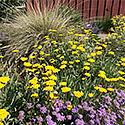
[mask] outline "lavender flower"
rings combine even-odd
[[[56,116],[58,121],[64,121],[65,120],[65,116],[64,116],[59,113],[57,113]]]
[[[79,109],[77,108],[79,107],[74,107],[72,110],[73,113],[77,113]]]
[[[72,118],[72,115],[68,115],[65,117],[69,120],[73,119]]]
[[[24,111],[19,111],[18,119],[21,121],[23,121],[25,116],[24,113],[25,115]]]
[[[38,115],[37,120],[39,124],[43,122],[43,119],[40,115],[39,117]]]
[[[47,108],[44,106],[42,107],[40,107],[40,112],[44,114],[47,112]]]
[[[75,122],[76,125],[85,125],[85,122],[81,119],[76,119]]]
[[[53,121],[51,116],[49,115],[47,115],[46,118],[47,124],[50,125],[55,125],[57,124]]]

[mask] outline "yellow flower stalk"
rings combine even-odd
[[[73,106],[71,105],[67,105],[67,109],[70,110],[71,110]]]
[[[61,64],[60,69],[62,69],[66,68],[66,65],[62,65]]]
[[[97,51],[96,54],[98,55],[102,55],[102,51]]]
[[[45,87],[44,87],[43,91],[53,91],[53,89],[54,91],[53,86],[47,86]]]
[[[85,76],[90,77],[92,75],[89,73],[85,73]]]
[[[90,70],[90,67],[88,66],[84,66],[83,69],[88,70]]]
[[[53,75],[52,75],[48,77],[50,78],[48,79],[53,80],[57,80],[57,76]]]
[[[62,61],[61,64],[63,65],[64,63],[64,65],[68,63],[67,61]]]
[[[92,57],[95,57],[97,55],[95,54],[97,53],[94,52],[90,53],[91,58]]]
[[[23,61],[27,61],[29,59],[26,57],[21,57],[20,60]]]
[[[85,94],[81,91],[74,91],[73,93],[75,97],[79,98],[83,96]]]
[[[38,93],[35,93],[31,94],[31,97],[38,97],[39,96]]]
[[[99,91],[99,92],[103,93],[107,93],[107,90],[105,88],[101,88],[100,86]]]
[[[87,60],[91,63],[94,63],[95,61],[95,60],[91,58]]]
[[[52,80],[50,80],[45,82],[43,83],[49,86],[53,86],[56,85],[56,82]]]
[[[24,65],[26,67],[31,67],[33,65],[29,62],[24,62],[23,66]]]
[[[38,83],[38,79],[39,78],[36,77],[32,78],[30,81],[29,79],[29,83],[33,84],[37,84]]]
[[[16,50],[16,49],[11,52],[16,53],[20,52],[18,51],[20,50]]]
[[[36,48],[41,49],[42,49],[42,46],[40,45]]]
[[[118,71],[119,74],[124,75],[125,75],[125,72],[121,71]]]
[[[5,84],[0,83],[0,89],[4,88],[5,86]]]
[[[116,54],[112,51],[109,51],[108,54],[110,55],[114,55]]]
[[[7,117],[10,113],[5,109],[0,109],[0,121],[4,121],[6,119],[4,118],[8,118]]]
[[[70,87],[62,87],[61,89],[63,93],[66,93],[72,90],[71,89]]]
[[[59,85],[64,86],[68,85],[67,84],[67,82],[60,82]]]
[[[1,76],[0,78],[0,82],[2,83],[6,83],[11,79],[7,76]]]
[[[113,92],[115,90],[112,88],[107,88],[107,90]]]
[[[89,97],[93,97],[95,95],[93,93],[89,93],[88,95]]]

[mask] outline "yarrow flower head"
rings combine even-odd
[[[4,118],[8,118],[7,117],[10,113],[5,109],[0,109],[0,121],[4,121],[6,119]]]
[[[72,90],[71,89],[70,87],[62,87],[61,89],[63,93],[66,93]]]
[[[78,98],[82,97],[84,94],[82,91],[75,91],[73,92],[74,96],[76,96]]]

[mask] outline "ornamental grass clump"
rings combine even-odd
[[[38,13],[40,14],[30,13],[25,13],[27,14],[21,13],[17,14],[17,16],[11,21],[7,24],[6,23],[2,24],[1,25],[1,31],[7,34],[8,36],[8,42],[6,42],[6,46],[0,48],[3,49],[7,57],[6,59],[10,65],[14,58],[13,57],[11,54],[11,52],[15,52],[15,54],[18,50],[20,51],[20,55],[19,57],[26,54],[26,55],[33,51],[32,50],[34,43],[43,41],[47,38],[43,37],[46,36],[50,34],[50,32],[63,32],[62,28],[65,27],[75,26],[78,24],[75,20],[77,16],[79,19],[80,22],[81,20],[80,15],[79,18],[75,11],[73,11],[67,7],[63,7],[59,5],[59,6],[50,10],[47,9],[46,8],[44,13],[40,12]],[[16,51],[13,51],[14,50]]]

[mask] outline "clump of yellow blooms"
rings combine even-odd
[[[0,77],[0,89],[3,88],[10,79],[8,76],[4,76]]]
[[[25,61],[29,60],[28,59],[27,57],[21,57],[20,60]]]
[[[15,53],[18,53],[20,51],[16,49],[11,52]]]
[[[35,93],[31,94],[31,97],[38,97],[39,96],[38,93]]]
[[[79,98],[83,96],[85,94],[81,91],[74,91],[73,93],[75,97]]]
[[[95,95],[93,93],[89,93],[88,95],[89,97],[93,97]]]
[[[5,109],[0,109],[0,124],[3,125],[5,125],[1,122],[4,121],[7,117],[8,116],[11,114]]]
[[[105,79],[106,77],[106,73],[103,71],[99,71],[99,72],[98,76]]]
[[[66,93],[72,90],[71,89],[70,87],[62,87],[61,89],[63,93]]]
[[[24,66],[27,67],[31,67],[33,65],[29,62],[24,62]]]
[[[32,78],[30,81],[29,79],[29,83],[31,83],[31,85],[27,87],[29,88],[38,89],[40,86],[40,84],[38,84],[38,79],[39,78],[36,77]]]

